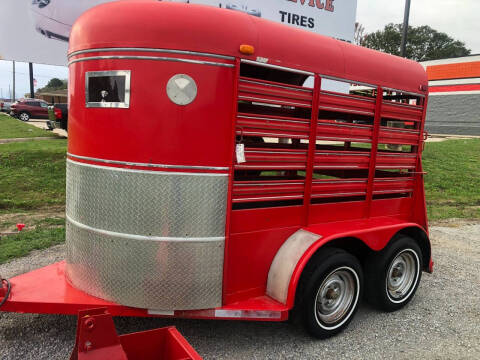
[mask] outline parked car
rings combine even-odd
[[[22,99],[11,105],[11,110],[10,115],[15,117],[23,121],[28,121],[32,118],[48,118],[48,104],[46,101],[39,99]]]
[[[0,102],[0,111],[9,113],[10,112],[10,108],[12,103],[10,102],[9,102],[4,101]]]
[[[60,128],[67,131],[68,125],[68,103],[58,103],[48,107],[49,120],[47,122],[47,126],[50,131],[56,128]]]

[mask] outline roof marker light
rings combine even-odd
[[[242,44],[239,49],[242,54],[249,55],[253,55],[255,51],[254,47],[252,45]]]

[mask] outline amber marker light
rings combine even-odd
[[[241,46],[240,44],[240,49],[239,49],[242,54],[249,55],[253,55],[255,50],[253,46],[252,45],[242,44]]]

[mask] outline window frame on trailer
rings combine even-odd
[[[128,109],[130,106],[131,84],[131,70],[110,70],[106,71],[85,71],[85,106],[88,108],[117,108]],[[125,85],[124,102],[93,102],[89,101],[89,79],[97,77],[107,77],[110,76],[125,76]]]

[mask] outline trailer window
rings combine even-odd
[[[92,107],[125,108],[129,108],[130,94],[130,71],[120,71],[102,71],[86,72],[86,107]]]

